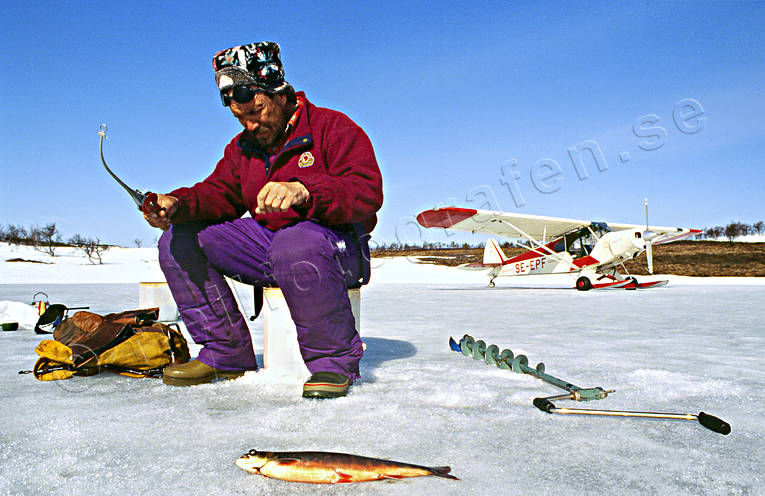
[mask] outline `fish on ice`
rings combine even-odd
[[[450,474],[451,468],[447,466],[441,467],[429,467],[382,459],[349,454],[316,451],[268,452],[252,449],[236,460],[236,465],[247,472],[287,481],[323,484],[361,482],[388,479],[398,479],[430,475],[457,480],[458,478]]]

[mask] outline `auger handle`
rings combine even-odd
[[[552,413],[552,409],[556,406],[549,400],[546,398],[538,397],[533,400],[533,405],[543,412],[548,413]]]
[[[713,431],[724,435],[728,435],[731,431],[731,428],[729,424],[723,420],[717,417],[707,414],[701,411],[697,416],[699,423],[703,426]]]

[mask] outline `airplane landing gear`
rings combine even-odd
[[[592,285],[592,284],[589,278],[585,276],[582,276],[577,279],[576,284],[576,289],[582,291],[586,291],[591,289]]]

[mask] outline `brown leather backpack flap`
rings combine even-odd
[[[83,352],[78,350],[88,350],[98,353],[119,338],[120,341],[132,334],[132,328],[128,325],[111,322],[103,322],[95,332],[84,339],[76,343],[71,346],[74,355],[78,355]],[[122,335],[127,333],[128,336]]]
[[[72,317],[64,319],[54,330],[54,339],[68,346],[82,341],[94,334],[103,322],[103,318],[97,314],[85,311],[78,311]]]
[[[140,325],[149,325],[158,319],[159,311],[158,307],[151,308],[125,311],[124,312],[108,314],[103,317],[106,321],[123,324]]]

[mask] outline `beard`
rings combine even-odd
[[[264,119],[260,121],[260,125],[256,131],[243,131],[244,142],[245,141],[264,151],[276,145],[283,135],[286,129],[289,119],[294,111],[289,105],[284,107],[277,106],[272,113]],[[261,112],[255,112],[253,117],[259,117]],[[244,117],[248,117],[246,113]]]
[[[244,141],[257,147],[262,150],[267,150],[277,143],[283,132],[276,132],[270,128],[266,129],[262,128],[257,133],[248,131],[243,132]]]

